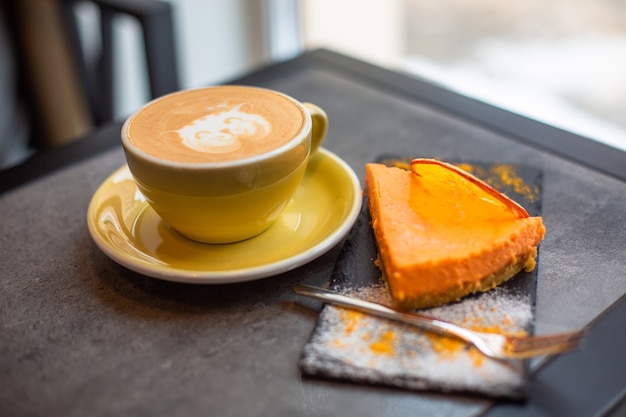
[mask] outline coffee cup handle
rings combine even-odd
[[[323,109],[311,103],[303,103],[304,106],[310,114],[312,122],[311,147],[311,151],[310,154],[312,154],[321,146],[325,139],[328,128],[328,118]]]

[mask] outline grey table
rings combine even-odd
[[[317,312],[299,301],[290,288],[300,282],[326,286],[342,245],[297,270],[261,280],[231,285],[189,285],[160,281],[129,271],[106,257],[91,240],[84,220],[90,198],[101,182],[125,161],[117,139],[121,123],[114,123],[68,147],[42,155],[0,175],[0,416],[257,416],[426,416],[520,415],[617,416],[626,412],[626,153],[461,96],[430,83],[395,73],[323,49],[259,70],[233,82],[271,87],[324,107],[330,116],[330,130],[325,146],[348,162],[362,179],[365,164],[385,153],[428,156],[448,159],[531,164],[543,171],[543,215],[548,231],[541,250],[536,307],[536,333],[589,327],[589,337],[583,349],[534,366],[528,400],[522,404],[491,401],[483,398],[408,391],[306,378],[299,374],[297,364],[302,348],[316,323]]]

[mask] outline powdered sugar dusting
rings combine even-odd
[[[474,348],[458,340],[423,331],[411,326],[385,320],[343,308],[326,306],[321,314],[318,327],[305,349],[301,365],[306,372],[313,374],[319,372],[345,378],[363,382],[373,382],[414,389],[439,389],[445,391],[471,391],[497,397],[520,397],[524,394],[525,367],[522,361],[503,362],[487,358]],[[504,289],[497,288],[489,292],[467,298],[458,303],[419,311],[425,314],[480,330],[493,330],[508,333],[524,333],[532,322],[532,309],[529,298],[512,294]],[[390,298],[385,283],[380,283],[345,292],[349,295],[390,306]]]
[[[420,313],[469,327],[492,327],[496,326],[504,332],[511,333],[517,333],[528,330],[532,323],[533,315],[530,297],[516,293],[501,287],[497,287],[492,290],[466,298],[463,301],[443,306],[420,310]],[[347,295],[388,306],[393,305],[386,283],[382,282],[357,289],[350,289],[345,291]]]

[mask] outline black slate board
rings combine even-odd
[[[351,359],[335,355],[337,349],[331,346],[329,341],[341,338],[341,324],[335,307],[326,306],[322,312],[317,326],[303,352],[300,364],[303,375],[334,378],[393,386],[409,389],[470,392],[496,397],[520,398],[525,396],[525,378],[527,363],[523,361],[515,364],[516,369],[512,376],[507,374],[511,369],[504,371],[503,381],[492,380],[486,381],[456,382],[454,376],[443,382],[430,380],[432,375],[415,375],[409,370],[391,375],[387,375],[379,369],[371,369],[367,366],[355,365]],[[375,264],[378,252],[365,195],[361,213],[343,247],[330,280],[329,287],[339,292],[354,294],[365,288],[382,285],[381,271]],[[534,167],[523,165],[508,166],[472,162],[463,166],[470,165],[472,173],[522,205],[532,217],[541,214],[541,204],[542,172]],[[498,297],[522,298],[533,316],[538,270],[537,266],[531,273],[523,271],[498,287]],[[392,156],[382,156],[376,161],[391,166],[400,166],[409,162],[412,158],[400,158]],[[495,171],[504,167],[513,173],[518,182],[502,182],[502,174]],[[531,318],[523,327],[529,334],[533,334],[533,323]],[[461,303],[469,303],[472,298],[477,299],[483,294],[468,296]],[[360,353],[354,352],[353,358]],[[439,308],[445,311],[446,306]]]

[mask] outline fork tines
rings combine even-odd
[[[546,354],[552,354],[564,352],[572,349],[578,346],[582,340],[584,335],[584,331],[569,332],[539,336],[521,337],[509,338],[506,348],[506,350],[514,354],[521,354],[535,356],[539,353]]]

